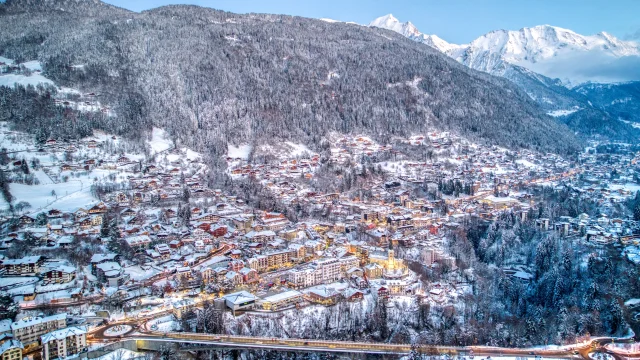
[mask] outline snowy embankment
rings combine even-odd
[[[126,349],[119,349],[112,352],[94,359],[97,360],[125,360],[144,359],[149,353],[137,352]]]

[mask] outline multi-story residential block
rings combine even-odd
[[[293,262],[298,252],[293,249],[287,249],[266,254],[252,257],[247,260],[248,266],[249,268],[254,269],[259,272],[268,270],[281,268]]]
[[[58,314],[46,317],[28,317],[12,323],[11,327],[14,338],[20,341],[28,348],[40,345],[39,341],[41,336],[49,332],[66,327],[66,314]]]
[[[50,332],[41,336],[42,348],[42,356],[43,360],[58,359],[64,359],[70,356],[78,354],[87,350],[86,334],[87,330],[83,327],[68,327]]]
[[[316,261],[316,268],[320,270],[322,275],[321,281],[324,283],[336,281],[342,278],[341,264],[338,259],[324,259]]]
[[[22,355],[24,347],[20,341],[14,339],[10,339],[3,342],[0,346],[0,360],[22,360]]]
[[[45,283],[64,283],[72,281],[76,276],[76,270],[73,266],[60,265],[53,267],[48,267],[43,268],[42,272],[43,279]]]
[[[2,267],[5,271],[5,275],[30,276],[36,275],[40,270],[40,268],[44,261],[41,256],[28,256],[18,259],[6,259],[2,261]]]

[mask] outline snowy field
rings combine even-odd
[[[91,195],[91,186],[95,178],[102,179],[113,173],[117,173],[117,170],[109,170],[95,169],[90,173],[73,178],[71,178],[66,182],[54,183],[43,173],[38,173],[38,178],[42,179],[40,185],[31,185],[11,183],[10,188],[11,193],[15,198],[15,203],[22,201],[28,202],[32,206],[29,213],[34,214],[54,208],[61,211],[72,212],[80,208],[85,208],[93,205],[99,201]],[[2,199],[0,199],[0,208],[6,208],[8,204]]]
[[[516,160],[515,162],[526,167],[531,168],[537,168],[538,166],[534,164],[527,160],[523,159],[518,159],[520,160]]]

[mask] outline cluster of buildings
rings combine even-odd
[[[49,316],[42,316],[26,317],[14,322],[10,319],[0,320],[0,357],[4,360],[22,360],[24,354],[31,354],[39,351],[43,360],[62,359],[83,353],[87,351],[87,328],[82,326],[67,326],[67,314],[63,313]]]
[[[280,155],[274,162],[256,165],[236,157],[228,157],[231,178],[253,177],[285,205],[323,209],[321,220],[292,221],[280,212],[257,210],[232,194],[207,187],[207,167],[193,151],[168,146],[150,158],[117,150],[119,140],[105,135],[69,145],[47,140],[47,149],[72,153],[48,167],[53,177],[75,176],[80,172],[92,172],[104,175],[94,184],[97,201],[69,210],[52,207],[4,219],[0,248],[6,250],[23,241],[32,240],[38,255],[27,254],[10,258],[0,256],[0,290],[7,291],[25,308],[40,297],[43,302],[85,303],[89,295],[109,299],[116,296],[125,301],[149,297],[152,287],[181,297],[171,305],[177,318],[204,299],[212,298],[233,311],[273,311],[316,304],[329,305],[341,301],[359,301],[369,295],[378,300],[393,297],[415,297],[441,305],[455,305],[457,298],[473,291],[473,277],[457,274],[456,259],[447,251],[447,234],[472,215],[491,221],[507,209],[525,220],[539,209],[539,187],[551,187],[597,201],[601,215],[547,218],[536,216],[536,223],[543,231],[553,231],[601,246],[623,242],[628,260],[640,263],[636,221],[608,216],[608,210],[635,195],[635,155],[630,150],[602,160],[596,150],[580,155],[580,166],[558,156],[475,145],[449,134],[435,132],[403,140],[402,152],[389,145],[379,145],[365,136],[332,138],[329,161],[339,164],[358,164],[362,157],[392,159],[376,163],[388,173],[384,180],[374,177],[367,185],[365,197],[358,192],[324,193],[311,190],[320,159],[319,154]],[[34,317],[11,323],[2,349],[14,352],[36,344],[47,358],[76,353],[87,346],[84,329],[66,326],[64,317],[54,319]],[[84,263],[75,264],[46,252],[71,247],[80,242],[95,242],[100,250],[92,252]],[[454,275],[425,287],[411,265],[450,271]],[[429,148],[429,155],[420,161],[407,159],[415,147]],[[526,269],[504,269],[506,273],[526,282],[530,279]],[[128,246],[112,247],[115,236]]]

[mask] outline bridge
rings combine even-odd
[[[140,350],[157,351],[168,346],[181,351],[216,350],[241,350],[254,349],[293,352],[324,352],[339,353],[343,355],[351,354],[352,358],[367,354],[379,354],[388,357],[399,357],[409,354],[412,350],[412,344],[396,344],[373,342],[360,342],[266,337],[180,332],[165,332],[148,329],[148,321],[162,315],[157,313],[142,318],[127,320],[98,328],[91,332],[88,341],[96,343],[110,343],[108,347],[127,346],[131,350]],[[623,338],[603,337],[592,338],[576,344],[555,347],[509,348],[482,346],[457,346],[419,345],[414,350],[427,355],[468,356],[534,358],[558,358],[591,360],[594,352],[607,353],[617,360],[628,359],[640,360],[640,353],[629,353],[611,346],[615,343],[633,343],[635,334]],[[119,324],[131,325],[131,331],[114,337],[105,335],[106,329]]]
[[[252,349],[271,350],[291,352],[328,352],[346,354],[377,354],[400,357],[409,354],[413,347],[409,344],[396,344],[323,340],[273,338],[265,337],[173,332],[148,331],[139,328],[137,333],[114,338],[105,337],[103,331],[93,333],[93,338],[100,341],[117,340],[135,341],[137,350],[157,351],[165,347],[170,346],[182,351],[233,349],[243,350]],[[590,359],[589,354],[597,350],[604,351],[602,344],[611,343],[610,339],[600,339],[569,346],[556,348],[506,348],[482,346],[435,346],[423,345],[416,348],[418,352],[430,355],[467,355],[499,357],[504,356],[529,358],[538,357],[545,358]]]

